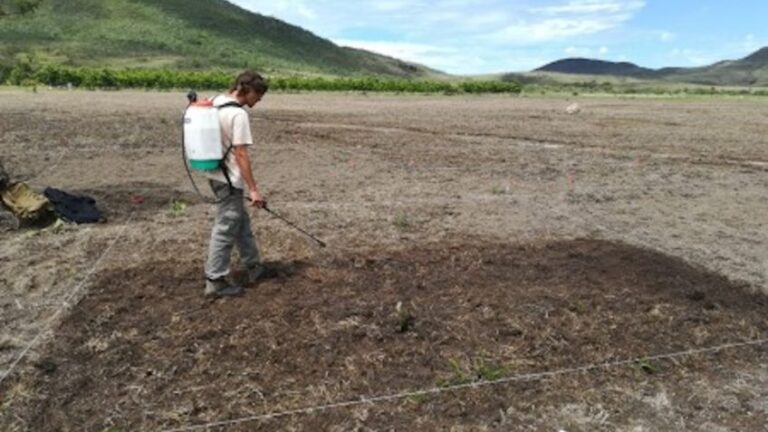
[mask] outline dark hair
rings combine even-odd
[[[265,94],[268,90],[268,85],[265,79],[261,75],[254,71],[250,70],[246,70],[238,76],[230,89],[230,92],[238,91],[236,92],[241,95],[251,91],[253,91],[259,94]]]

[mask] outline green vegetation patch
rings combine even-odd
[[[149,67],[155,57],[175,60],[164,67],[179,70],[243,69],[248,67],[264,71],[270,74],[291,72],[348,76],[375,75],[406,78],[424,77],[442,74],[424,67],[373,53],[338,46],[299,27],[240,8],[224,0],[0,0],[0,64],[7,68],[14,66],[10,61],[19,53],[36,53],[65,59],[60,64],[68,66],[113,68],[124,65],[112,63],[114,59],[134,59],[132,66]],[[144,65],[140,59],[151,59]]]
[[[69,86],[93,89],[99,88],[114,89],[144,88],[149,89],[166,89],[189,88],[203,90],[228,88],[233,78],[233,72],[217,71],[184,71],[164,69],[121,69],[70,67],[51,64],[40,65],[33,56],[19,55],[13,68],[0,69],[0,79],[12,85],[30,85],[39,84],[51,86]],[[349,91],[427,93],[519,93],[521,88],[516,82],[486,81],[456,82],[416,79],[401,79],[370,77],[347,78],[343,77],[328,78],[322,77],[294,76],[290,77],[275,77],[270,80],[270,88],[278,90],[301,91]]]

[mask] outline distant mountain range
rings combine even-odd
[[[542,72],[577,75],[586,75],[624,77],[653,80],[711,85],[756,86],[768,86],[768,46],[740,60],[722,61],[708,66],[693,68],[672,68],[654,69],[644,68],[632,63],[624,62],[612,62],[599,60],[579,58],[571,58],[555,61],[537,69],[533,72]]]
[[[274,72],[341,76],[372,75],[409,78],[443,74],[420,65],[362,50],[338,46],[299,27],[243,9],[225,0],[0,0],[0,72],[23,56],[31,56],[38,61],[74,66],[103,67],[134,67],[197,70],[255,68],[268,73]]]

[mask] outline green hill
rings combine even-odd
[[[71,66],[164,68],[190,70],[254,68],[269,73],[290,73],[345,76],[374,75],[405,78],[435,76],[442,73],[421,66],[361,50],[340,47],[305,30],[273,18],[246,11],[224,0],[0,0],[0,66],[7,66],[30,54],[37,61]]]
[[[768,86],[768,48],[763,48],[742,59],[733,61],[722,61],[709,66],[697,68],[669,68],[660,70],[659,74],[662,79],[674,81],[713,85],[764,86]]]
[[[613,62],[598,60],[579,58],[569,58],[550,63],[535,70],[534,72],[544,72],[591,75],[609,75],[639,77],[644,77],[654,73],[652,70],[640,67],[632,63],[626,62]]]
[[[633,78],[673,83],[687,83],[718,86],[768,86],[768,46],[742,59],[733,61],[722,61],[708,66],[695,68],[665,68],[657,70],[642,68],[630,63],[618,63],[587,59],[565,59],[551,63],[533,71],[531,80],[540,77],[544,79],[558,79],[556,75],[546,75],[542,77],[536,73],[546,72],[579,76],[609,76],[625,78]],[[514,73],[506,76],[513,77]]]

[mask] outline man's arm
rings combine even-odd
[[[248,146],[244,145],[235,145],[233,149],[235,160],[239,168],[245,184],[248,188],[251,205],[262,209],[266,204],[259,190],[252,173],[251,164],[248,152]]]

